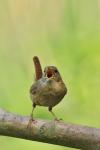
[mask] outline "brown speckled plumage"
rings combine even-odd
[[[37,79],[32,85],[30,89],[30,95],[33,105],[33,109],[34,109],[36,105],[48,107],[51,112],[55,117],[56,118],[55,114],[52,111],[52,107],[53,107],[59,103],[63,98],[67,92],[67,89],[64,83],[58,70],[55,66],[49,66],[45,67],[43,74],[42,71],[40,63],[38,57],[34,56],[36,57],[32,59],[36,61],[35,62],[34,65],[35,63],[36,79]],[[33,115],[33,110],[31,115],[32,117]],[[39,73],[40,71],[40,75]]]

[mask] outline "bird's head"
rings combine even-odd
[[[47,77],[49,79],[53,79],[58,82],[62,80],[61,76],[58,70],[55,66],[47,66],[46,68],[45,66],[44,73],[44,77]]]

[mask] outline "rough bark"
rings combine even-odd
[[[31,126],[27,128],[28,123],[29,121],[29,117],[21,116],[8,112],[2,109],[0,109],[0,135],[7,136],[9,136],[19,138],[30,140],[37,141],[59,145],[76,148],[84,150],[99,150],[100,148],[100,129],[86,126],[81,125],[77,125],[68,123],[65,123],[61,121],[50,121],[37,119],[33,122],[32,122]]]

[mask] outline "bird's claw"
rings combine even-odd
[[[27,128],[31,128],[32,126],[32,124],[37,123],[35,122],[37,121],[32,118],[30,118],[28,123]]]
[[[59,118],[55,118],[54,121],[59,121],[57,122],[64,120],[61,118],[57,119]]]

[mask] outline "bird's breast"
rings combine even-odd
[[[51,80],[40,80],[38,83],[37,89],[36,92],[31,93],[31,97],[32,101],[38,105],[50,107],[48,106],[52,106],[52,107],[59,103],[62,99],[66,93],[67,91],[64,83],[62,82],[58,82]]]

